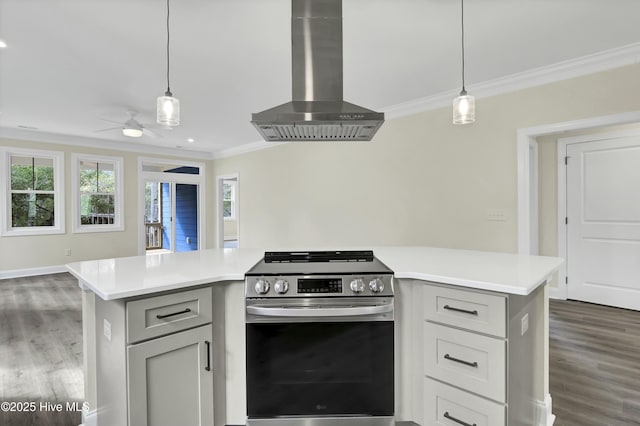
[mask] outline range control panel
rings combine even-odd
[[[306,297],[318,297],[389,296],[393,296],[393,290],[392,275],[348,275],[344,276],[247,276],[245,280],[246,287],[244,295],[248,298]]]

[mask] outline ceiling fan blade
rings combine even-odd
[[[142,130],[144,135],[148,136],[152,138],[162,138],[163,136],[150,130],[147,128],[143,128]]]
[[[122,129],[122,125],[121,125],[117,127],[108,128],[104,129],[96,130],[93,132],[103,132],[110,131],[118,129]]]
[[[116,121],[108,119],[100,118],[98,118],[102,121],[113,123],[120,124],[122,125],[123,123],[120,121]]]

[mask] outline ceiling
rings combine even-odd
[[[105,147],[131,146],[217,153],[231,150],[261,140],[250,122],[251,114],[285,102],[291,99],[290,0],[174,0],[171,4],[171,90],[181,103],[182,124],[172,130],[155,129],[159,137],[126,138],[119,130],[95,132],[115,125],[105,120],[126,122],[128,110],[138,111],[137,119],[147,126],[154,127],[156,98],[166,90],[166,4],[165,0],[0,0],[0,37],[9,47],[0,50],[0,130],[6,135],[27,135],[34,140],[84,141]],[[460,2],[456,0],[343,0],[344,64],[344,96],[346,100],[381,112],[416,99],[460,90]],[[634,0],[467,0],[465,6],[467,88],[490,80],[640,42],[640,1]]]

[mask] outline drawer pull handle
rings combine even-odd
[[[205,343],[207,350],[207,365],[205,368],[206,371],[211,371],[211,356],[210,352],[211,348],[211,342],[207,341],[205,341]]]
[[[444,357],[445,359],[459,363],[472,367],[476,368],[478,367],[478,363],[476,362],[470,362],[453,357],[448,354],[445,354]]]
[[[447,412],[445,412],[443,416],[448,419],[454,422],[464,426],[477,426],[476,423],[471,424],[464,421],[458,419],[452,416]]]
[[[187,308],[182,311],[172,313],[163,315],[156,315],[157,319],[164,319],[170,317],[187,313],[191,312],[191,308]]]
[[[478,315],[478,311],[476,310],[470,311],[472,310],[467,310],[459,308],[452,307],[448,305],[446,305],[445,304],[444,309],[453,311],[458,312],[464,313],[477,316]]]

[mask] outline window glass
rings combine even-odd
[[[11,155],[10,160],[11,169],[10,173],[11,185],[10,189],[11,197],[11,219],[10,228],[51,227],[55,226],[55,195],[54,160],[50,158],[37,157],[33,156]]]
[[[223,218],[231,219],[235,217],[235,182],[223,182]]]
[[[11,156],[11,189],[21,191],[37,190],[42,191],[54,191],[54,172],[53,159],[49,158],[43,158],[19,156]]]
[[[112,157],[95,159],[96,158],[83,158],[74,154],[76,170],[75,180],[77,201],[76,206],[75,232],[90,232],[98,230],[103,231],[121,229],[120,210],[121,212],[119,188],[121,178],[117,175],[121,169],[121,160]]]
[[[14,228],[31,227],[48,226],[54,226],[55,220],[54,194],[39,194],[31,192],[32,193],[12,193],[11,199],[12,205],[12,221],[11,226]]]

